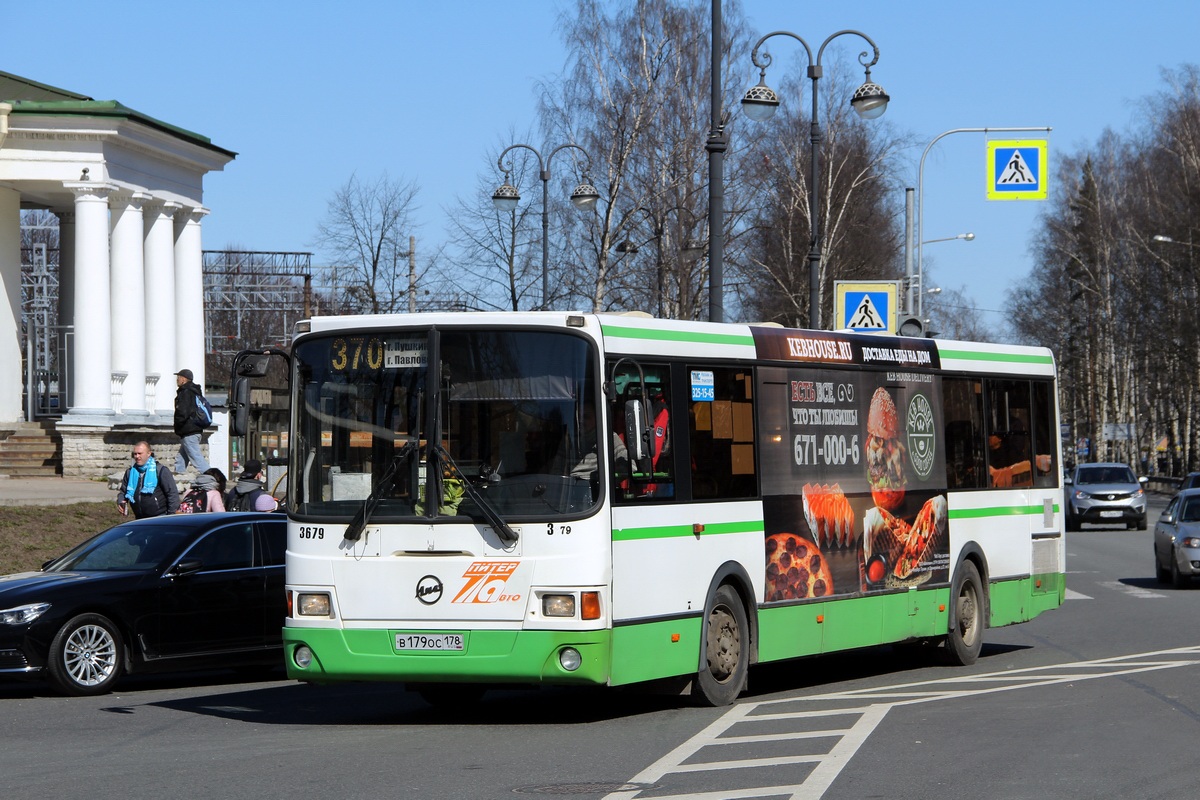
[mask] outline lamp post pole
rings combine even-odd
[[[975,128],[961,128],[947,130],[933,138],[924,149],[919,164],[917,202],[916,211],[917,223],[916,267],[918,286],[923,276],[922,246],[923,228],[923,202],[924,198],[923,179],[923,171],[926,158],[933,145],[946,136],[958,133],[981,133],[986,134],[990,132],[1048,132],[1053,130],[1049,127],[979,127]],[[906,237],[906,262],[911,262],[911,242]],[[913,294],[910,291],[908,299],[910,313],[912,309]],[[917,302],[920,306],[919,296]]]
[[[879,49],[872,39],[860,31],[847,29],[834,33],[823,41],[814,60],[812,50],[803,38],[789,31],[776,31],[765,35],[753,46],[751,61],[760,71],[760,82],[746,93],[742,100],[743,108],[751,119],[758,121],[768,119],[779,105],[778,95],[765,84],[765,74],[773,59],[768,52],[759,57],[759,49],[771,37],[782,35],[795,39],[804,47],[809,61],[807,75],[812,81],[812,106],[810,122],[810,144],[811,150],[809,195],[810,239],[809,263],[810,295],[809,326],[814,329],[821,328],[820,309],[820,268],[823,255],[819,211],[819,147],[823,137],[818,115],[818,82],[823,73],[822,58],[825,49],[834,38],[849,34],[859,36],[871,46],[874,56],[867,62],[868,53],[864,50],[859,56],[859,61],[865,70],[865,81],[851,98],[851,105],[863,119],[875,119],[883,114],[890,99],[881,86],[871,82],[869,69],[879,61]]]
[[[504,156],[514,149],[522,148],[531,151],[538,159],[539,175],[542,185],[542,208],[541,212],[542,242],[541,309],[546,309],[549,292],[548,267],[549,218],[548,213],[549,198],[550,164],[555,154],[567,148],[577,148],[587,159],[582,181],[571,194],[571,202],[581,209],[591,207],[599,198],[599,194],[587,178],[591,157],[583,147],[573,143],[565,143],[555,148],[545,157],[533,146],[523,143],[517,143],[506,148],[497,158],[497,165],[505,174],[505,181],[493,194],[493,203],[498,210],[514,212],[520,198],[517,188],[509,183],[510,169],[506,169],[503,162]]]
[[[913,312],[911,301],[915,288],[916,304],[915,313],[919,319],[924,320],[923,309],[923,297],[927,294],[941,293],[941,289],[926,291],[923,282],[923,270],[918,275],[915,286],[910,279],[908,290],[910,300],[909,313]],[[947,237],[937,238],[920,242],[921,245],[933,243],[959,240],[972,241],[976,238],[974,233],[969,232]]]

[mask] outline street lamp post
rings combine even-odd
[[[520,143],[507,147],[497,159],[497,165],[505,174],[504,183],[496,189],[492,197],[494,206],[500,211],[514,212],[520,200],[519,191],[509,181],[512,168],[505,168],[503,158],[513,149],[524,148],[534,153],[539,162],[539,177],[542,183],[542,268],[541,309],[546,309],[549,290],[548,269],[549,224],[548,219],[550,164],[555,154],[564,149],[573,148],[580,150],[588,160],[582,175],[582,180],[572,193],[570,199],[577,208],[584,209],[592,207],[599,198],[598,192],[587,177],[590,166],[591,157],[583,147],[573,143],[565,143],[555,148],[543,159],[542,154],[531,145]]]
[[[925,294],[931,294],[940,293],[941,289],[925,291],[923,284],[923,269],[918,272],[916,277],[909,275],[908,299],[909,303],[909,313],[912,313],[912,298],[916,296],[916,316],[923,320],[923,298]],[[920,242],[920,246],[940,242],[961,240],[969,242],[975,240],[975,233],[960,233],[954,236],[937,238]]]
[[[745,112],[752,120],[763,121],[770,118],[780,104],[778,95],[765,84],[765,72],[772,62],[770,54],[764,52],[760,60],[759,49],[770,37],[782,35],[795,39],[804,47],[809,61],[807,75],[812,81],[812,107],[810,123],[810,141],[811,151],[809,197],[810,219],[810,249],[808,258],[810,275],[810,328],[821,328],[820,311],[820,268],[822,257],[818,186],[819,176],[819,146],[823,138],[818,115],[818,82],[823,73],[822,59],[825,48],[833,39],[846,34],[857,35],[869,43],[873,50],[873,58],[867,62],[868,53],[864,50],[859,56],[859,62],[865,69],[865,81],[855,92],[850,101],[853,108],[863,119],[876,119],[885,112],[889,98],[881,86],[872,82],[870,69],[879,60],[879,49],[872,39],[860,31],[846,29],[830,35],[821,45],[814,60],[812,50],[804,39],[795,33],[784,31],[775,31],[760,38],[752,50],[752,62],[760,71],[760,82],[748,90],[741,101]]]
[[[935,143],[950,135],[961,133],[982,133],[986,135],[995,132],[1020,132],[1051,131],[1051,127],[974,127],[966,128],[950,129],[934,137],[926,146],[920,159],[918,170],[918,183],[916,212],[917,222],[916,269],[919,283],[923,270],[921,240],[923,236],[923,209],[924,195],[923,174],[926,157]],[[906,233],[905,241],[906,255],[906,265],[911,265],[913,261],[911,250],[913,239]],[[911,215],[906,223],[906,232],[911,230]],[[910,314],[912,310],[912,294],[908,296]],[[906,209],[906,213],[911,213],[911,209]]]

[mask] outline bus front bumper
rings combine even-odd
[[[398,631],[386,629],[283,628],[286,667],[289,678],[316,683],[360,681],[490,683],[529,683],[605,685],[610,678],[611,631],[508,631],[476,630],[463,633],[464,647],[459,651],[397,651],[394,645]],[[307,666],[301,667],[296,654],[309,658]]]

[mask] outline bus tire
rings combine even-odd
[[[973,562],[966,560],[961,565],[956,575],[950,599],[954,605],[954,618],[946,639],[946,653],[949,664],[967,666],[975,663],[982,648],[986,598],[979,573]]]
[[[733,703],[746,686],[748,672],[750,647],[748,618],[741,598],[731,585],[725,584],[718,588],[710,605],[704,628],[704,664],[698,672],[693,696],[705,705],[722,706]]]

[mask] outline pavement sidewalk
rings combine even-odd
[[[67,505],[82,502],[115,502],[117,492],[109,487],[109,482],[57,477],[35,478],[9,478],[0,478],[0,506],[36,506]]]

